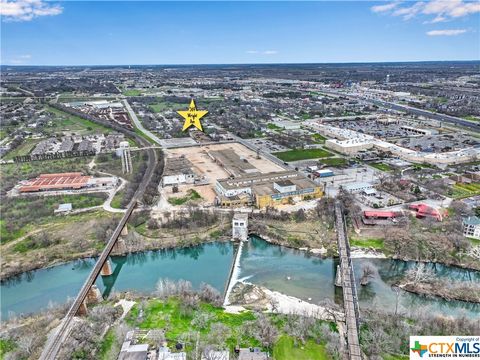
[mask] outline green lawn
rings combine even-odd
[[[296,161],[300,160],[322,158],[332,156],[331,153],[323,149],[297,149],[293,150],[286,151],[273,153],[273,155],[286,162]]]
[[[260,346],[259,342],[253,338],[244,336],[241,332],[241,325],[247,321],[254,320],[255,316],[252,312],[248,311],[237,314],[232,314],[224,312],[223,308],[218,308],[210,304],[205,303],[201,303],[198,309],[191,313],[186,314],[181,311],[179,300],[172,298],[167,301],[157,300],[151,300],[143,310],[143,316],[139,322],[138,318],[139,310],[136,304],[126,318],[127,324],[144,329],[166,329],[166,338],[173,343],[183,334],[193,330],[200,331],[201,336],[207,336],[212,323],[221,323],[227,326],[231,331],[230,336],[225,339],[225,343],[232,348],[238,343],[236,341],[239,337],[241,347]],[[200,328],[191,322],[197,314],[203,314],[208,316],[209,320],[204,328]]]
[[[107,360],[112,358],[110,352],[112,348],[113,344],[115,340],[115,334],[114,332],[111,328],[106,334],[100,343],[99,358],[103,360]]]
[[[186,109],[188,104],[181,104],[170,102],[164,102],[166,101],[150,105],[151,110],[156,113],[161,112],[167,110],[177,110]]]
[[[173,205],[182,205],[189,201],[194,200],[198,200],[202,198],[194,189],[190,189],[187,195],[183,197],[172,197],[168,198],[168,202]]]
[[[267,126],[267,128],[271,130],[275,130],[280,131],[284,129],[278,126],[273,123],[268,123]]]
[[[353,246],[368,248],[383,249],[384,247],[384,240],[382,239],[375,238],[361,239],[357,239],[354,238],[350,239],[350,245]]]
[[[317,143],[324,143],[326,139],[325,137],[317,133],[311,136],[313,140]]]
[[[369,165],[379,170],[386,172],[391,171],[393,170],[391,166],[385,163],[381,163],[382,162],[378,163],[370,163]]]
[[[140,96],[142,94],[141,90],[135,89],[130,89],[123,91],[123,95],[128,96]]]
[[[16,344],[11,340],[0,339],[0,360],[2,360],[4,359],[4,355],[13,350],[16,348]]]
[[[326,158],[319,161],[326,166],[330,166],[334,167],[339,166],[343,166],[347,164],[347,159],[343,158]]]
[[[473,116],[469,115],[470,116],[464,116],[464,119],[472,121],[480,121],[480,117]]]
[[[18,147],[8,152],[3,158],[5,160],[9,160],[13,159],[17,156],[21,156],[28,155],[39,142],[43,140],[44,139],[25,139]]]
[[[4,198],[1,205],[2,219],[0,223],[0,235],[2,243],[10,241],[22,236],[33,228],[35,224],[43,223],[54,217],[54,211],[61,203],[71,203],[73,209],[81,209],[100,205],[106,200],[106,194],[102,193],[94,193],[90,194],[67,195],[59,196],[29,197]]]
[[[462,198],[470,197],[471,196],[480,195],[480,183],[476,183],[466,184],[456,183],[458,184],[453,185],[452,190],[449,191],[449,195],[457,199]]]
[[[325,350],[324,345],[320,344],[320,345],[309,339],[304,345],[300,345],[297,347],[294,346],[294,338],[284,335],[277,342],[274,347],[273,352],[273,356],[275,360],[321,360],[325,360],[329,359],[329,357]]]
[[[76,133],[84,135],[95,133],[101,133],[106,134],[111,132],[111,129],[103,126],[94,122],[81,118],[81,117],[72,115],[52,107],[48,106],[46,108],[47,111],[56,115],[52,125],[45,128],[47,131],[50,130],[54,132],[60,132],[67,131]]]

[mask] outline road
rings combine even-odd
[[[137,204],[137,201],[141,199],[152,176],[157,162],[157,155],[154,149],[147,149],[148,159],[148,165],[142,180],[137,189],[125,212],[97,261],[95,265],[61,323],[56,331],[48,340],[40,358],[42,360],[51,360],[55,359],[60,349],[62,344],[68,336],[71,329],[70,325],[72,321],[86,297],[88,292],[100,273],[101,269],[111,252],[116,242]],[[121,130],[134,137],[139,144],[145,147],[152,146],[149,142],[142,137],[128,130],[123,129]]]
[[[140,121],[137,116],[134,112],[127,100],[123,100],[124,105],[128,112],[130,117],[133,121],[135,125],[139,130],[150,138],[158,144],[164,147],[166,145],[164,141],[148,130],[144,128],[142,123]]]
[[[476,131],[480,131],[480,123],[471,122],[464,119],[444,114],[435,113],[430,111],[416,108],[406,105],[380,100],[368,99],[358,95],[349,94],[330,90],[324,91],[326,90],[310,89],[313,91],[318,91],[324,93],[328,95],[343,96],[349,98],[363,101],[368,102],[377,106],[399,111],[404,111],[415,115],[424,116],[431,119],[439,121],[447,122],[459,126],[463,126]]]

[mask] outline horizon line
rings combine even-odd
[[[480,59],[470,59],[468,60],[410,60],[388,61],[360,61],[338,62],[282,62],[260,63],[197,63],[177,64],[173,63],[167,64],[156,63],[144,64],[78,64],[74,65],[56,64],[52,65],[38,64],[0,64],[1,67],[63,67],[109,67],[118,66],[122,67],[127,66],[229,66],[236,65],[234,66],[263,65],[321,65],[344,64],[379,64],[412,63],[429,63],[452,62],[480,62]]]

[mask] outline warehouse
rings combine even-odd
[[[184,157],[177,157],[173,158],[168,158],[166,162],[164,173],[163,180],[162,179],[163,186],[185,184],[193,184],[196,178],[196,175],[192,169],[193,165],[191,164],[189,160]]]
[[[92,177],[83,175],[79,172],[72,172],[70,173],[64,173],[42,174],[36,178],[31,180],[25,181],[19,189],[21,193],[32,192],[58,190],[64,190],[79,189],[87,187],[89,181]]]
[[[253,204],[260,209],[269,206],[276,206],[282,204],[287,204],[293,201],[297,201],[318,198],[323,195],[322,187],[294,171],[284,171],[264,174],[252,175],[244,176],[233,179],[222,179],[217,181],[216,185],[217,201],[218,205],[223,206],[246,205]]]

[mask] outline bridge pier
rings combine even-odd
[[[104,263],[102,267],[100,272],[101,276],[108,276],[112,275],[113,271],[112,270],[111,264],[109,259],[107,259]]]
[[[119,237],[119,239],[118,239],[113,247],[112,252],[115,254],[125,254],[127,251],[125,240],[125,239]]]
[[[79,316],[86,316],[88,312],[86,300],[84,300],[80,305],[77,311],[76,315]]]
[[[335,286],[338,287],[342,287],[342,280],[341,269],[340,265],[337,265],[336,269]]]
[[[128,229],[127,225],[125,225],[122,230],[121,233],[122,236],[127,236],[128,234]]]

